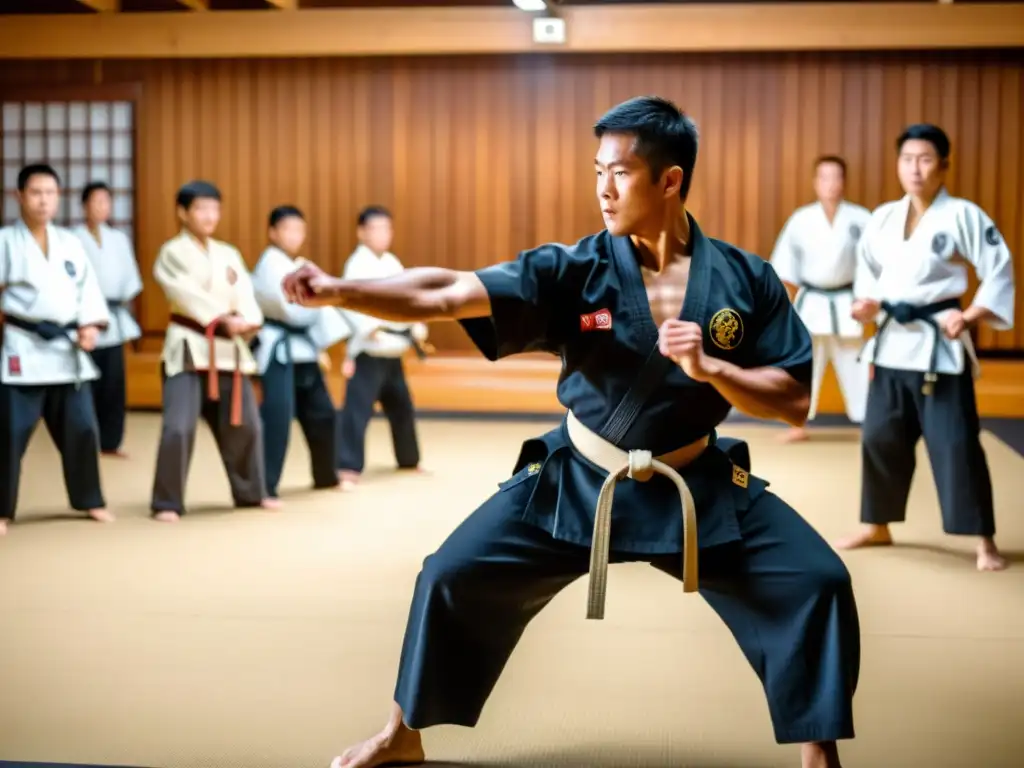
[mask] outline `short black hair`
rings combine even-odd
[[[102,191],[112,196],[112,190],[105,182],[95,181],[87,184],[83,189],[81,195],[81,201],[83,205],[87,204],[92,195],[96,192]]]
[[[60,184],[60,178],[52,166],[42,163],[36,163],[24,166],[19,172],[17,179],[17,192],[23,192],[27,186],[29,181],[33,176],[40,175],[44,175],[52,177],[56,182],[59,188]]]
[[[365,225],[372,219],[377,217],[392,218],[390,211],[384,207],[379,205],[372,205],[364,208],[359,214],[357,220],[357,224],[360,228]]]
[[[946,133],[939,127],[933,124],[920,123],[909,126],[901,133],[896,142],[897,153],[901,151],[904,144],[911,140],[922,140],[932,144],[940,160],[947,161],[950,155],[951,143]]]
[[[681,200],[686,201],[690,189],[698,152],[699,137],[696,123],[671,101],[657,96],[646,96],[630,99],[612,108],[601,117],[594,126],[595,136],[599,139],[610,132],[635,136],[634,152],[649,165],[652,177],[656,181],[666,169],[672,166],[679,166],[685,174],[680,189]]]
[[[280,222],[288,218],[298,218],[304,221],[305,217],[300,209],[294,206],[288,205],[282,205],[274,208],[270,213],[268,219],[268,226],[272,228],[276,227]]]
[[[840,167],[845,180],[847,173],[847,165],[845,160],[841,157],[837,155],[822,155],[815,159],[813,168],[817,172],[818,167],[824,164],[834,164]]]
[[[176,197],[176,206],[189,210],[194,202],[199,199],[211,199],[221,201],[221,194],[218,188],[211,182],[200,180],[193,180],[183,185],[179,190]]]

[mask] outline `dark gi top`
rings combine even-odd
[[[491,361],[519,353],[543,351],[558,355],[563,362],[557,389],[558,400],[590,429],[611,439],[621,450],[649,449],[656,457],[714,433],[732,408],[711,384],[696,382],[657,351],[658,336],[641,273],[639,255],[630,238],[599,232],[571,245],[549,244],[521,253],[517,259],[477,271],[490,297],[493,316],[460,321],[477,347]],[[734,246],[705,236],[691,217],[693,253],[681,319],[701,326],[705,353],[746,368],[770,366],[783,369],[805,385],[811,381],[812,338],[794,310],[783,285],[767,262]],[[524,443],[512,477],[500,485],[499,495],[527,481],[534,486],[520,515],[560,540],[590,546],[596,500],[606,473],[583,457],[571,446],[564,421],[557,429]],[[670,480],[659,475],[647,482],[620,481],[613,509],[611,550],[655,555],[682,551],[682,519],[678,492]],[[740,539],[736,514],[768,485],[752,475],[747,483],[735,482],[732,461],[714,444],[682,472],[695,498],[701,549]],[[625,420],[619,406],[647,364],[648,394]]]

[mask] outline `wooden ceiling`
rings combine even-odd
[[[105,12],[178,12],[252,10],[266,10],[271,11],[320,8],[446,7],[504,7],[512,5],[512,0],[0,0],[0,14],[87,14]],[[776,3],[780,0],[558,0],[557,4],[569,6],[574,5],[647,4]],[[833,2],[884,2],[887,0],[829,0]],[[987,0],[954,0],[959,3],[985,2]],[[815,0],[782,0],[791,3],[815,2]],[[909,2],[934,3],[939,0],[909,0]]]

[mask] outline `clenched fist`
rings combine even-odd
[[[705,355],[703,348],[702,330],[698,324],[669,318],[659,329],[659,352],[676,362],[691,379],[702,382],[707,381],[719,371],[713,359]]]
[[[851,314],[854,319],[862,323],[869,323],[874,321],[878,314],[881,308],[879,302],[869,299],[858,299],[853,302],[851,309]]]
[[[78,328],[78,344],[81,349],[89,353],[94,350],[98,341],[99,331],[97,327],[91,325]]]
[[[329,275],[316,265],[306,261],[300,265],[298,269],[286,276],[282,282],[282,289],[286,297],[290,302],[308,306],[328,306],[333,304],[330,294],[330,288],[337,280]]]

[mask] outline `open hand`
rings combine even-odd
[[[704,354],[702,332],[698,324],[669,318],[659,329],[659,352],[676,362],[691,379],[702,382],[707,381],[718,372],[713,359]]]
[[[870,299],[858,299],[853,302],[851,309],[851,314],[854,319],[862,323],[870,323],[876,318],[880,310],[880,303]]]
[[[78,328],[78,344],[81,349],[89,353],[94,350],[98,341],[99,332],[97,327],[91,325]]]
[[[288,301],[306,306],[328,306],[336,304],[331,297],[329,289],[336,280],[315,264],[307,261],[302,263],[299,268],[285,277],[282,283],[282,289]]]

